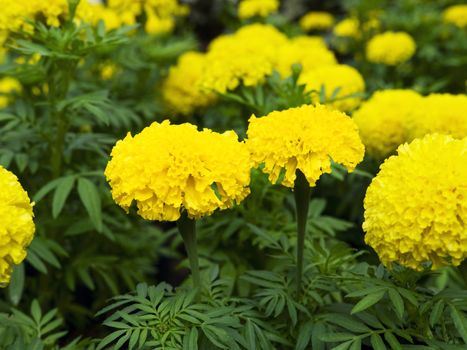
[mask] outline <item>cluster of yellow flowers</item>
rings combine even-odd
[[[271,14],[277,12],[280,4],[278,0],[242,0],[239,4],[238,10],[238,14],[239,18],[243,19],[247,19],[258,16],[259,17],[266,17]]]
[[[393,66],[404,62],[410,59],[414,54],[416,50],[416,44],[413,38],[408,34],[404,32],[396,32],[389,31],[376,35],[368,41],[366,48],[366,57],[368,61],[375,63],[380,63]]]
[[[216,94],[210,91],[203,91],[199,84],[200,79],[204,73],[208,68],[205,54],[191,51],[180,56],[176,65],[171,67],[167,78],[164,82],[162,91],[163,97],[166,102],[173,111],[185,115],[191,114],[195,109],[207,106],[213,102],[216,98]]]
[[[365,83],[360,73],[354,68],[350,66],[341,64],[343,65],[325,65],[312,70],[309,70],[302,73],[299,79],[299,83],[305,85],[307,90],[319,91],[322,85],[325,89],[325,96],[330,105],[342,111],[351,111],[360,105],[363,96],[359,96],[365,89]]]
[[[302,17],[299,22],[301,28],[305,31],[320,30],[324,30],[328,29],[332,27],[334,23],[334,17],[330,13],[322,11],[313,11],[309,12]]]
[[[363,227],[366,233],[365,241],[374,248],[383,263],[389,267],[394,262],[416,269],[422,269],[422,264],[431,261],[434,269],[447,264],[459,265],[467,256],[467,138],[456,140],[449,136],[434,134],[415,140],[410,144],[403,144],[398,149],[398,155],[387,159],[369,187],[364,201],[365,213],[365,220]]]
[[[360,28],[360,24],[357,18],[347,18],[337,23],[333,30],[333,34],[337,36],[338,37],[345,37],[352,38],[356,39],[360,37],[361,33]]]
[[[359,72],[348,66],[338,64],[333,52],[328,49],[323,39],[315,36],[299,36],[289,39],[273,26],[261,24],[254,24],[241,27],[237,32],[229,35],[222,35],[212,41],[206,54],[196,54],[192,52],[183,55],[176,66],[170,70],[169,75],[164,85],[163,97],[176,112],[187,115],[197,108],[205,106],[215,100],[213,93],[224,93],[235,89],[242,84],[246,86],[255,86],[262,83],[266,77],[276,69],[284,79],[292,73],[292,64],[301,64],[303,78],[300,82],[307,85],[307,90],[320,90],[320,85],[324,84],[329,97],[335,92],[334,99],[341,99],[347,95],[364,91],[365,85],[362,77]],[[346,101],[342,100],[332,103],[335,107],[345,111],[355,108],[360,101],[359,96]]]
[[[12,173],[0,166],[0,269],[0,287],[9,283],[13,265],[21,263],[26,256],[26,248],[33,239],[35,228],[33,221],[33,214],[32,205],[26,192],[18,181],[17,177]]]
[[[443,133],[452,135],[453,137],[462,138],[467,136],[467,120],[465,112],[467,108],[467,95],[438,94],[434,93],[424,97],[411,90],[384,90],[377,92],[354,113],[353,117],[359,128],[360,134],[369,154],[381,159],[394,152],[399,145],[430,133]]]
[[[105,174],[112,188],[112,196],[117,203],[126,210],[136,201],[139,215],[148,220],[175,221],[180,217],[181,210],[185,209],[189,217],[196,218],[211,214],[214,210],[231,207],[234,203],[239,202],[249,194],[250,171],[251,167],[249,153],[244,143],[238,141],[237,135],[232,131],[221,134],[215,133],[208,129],[199,132],[195,126],[190,124],[172,125],[167,121],[160,123],[155,122],[134,137],[129,134],[115,145],[111,154],[112,158],[108,163]]]
[[[17,93],[21,92],[22,88],[21,83],[17,80],[13,78],[10,77],[0,78],[0,108],[3,108],[9,105],[10,99],[12,93]]]
[[[445,10],[443,12],[443,20],[447,23],[451,23],[457,26],[458,27],[463,28],[467,27],[467,5],[465,4],[461,4],[457,5],[454,5],[449,7]]]
[[[282,111],[275,111],[262,118],[251,117],[249,121],[247,144],[250,150],[255,165],[264,164],[263,171],[269,175],[269,180],[274,184],[284,170],[285,174],[281,184],[287,187],[293,187],[296,176],[296,170],[299,169],[305,176],[310,186],[314,186],[316,182],[322,174],[331,172],[331,160],[344,166],[351,172],[364,157],[364,147],[359,137],[357,126],[352,119],[345,114],[329,107],[321,105],[314,106],[305,105],[303,106]],[[287,125],[287,133],[283,132]]]

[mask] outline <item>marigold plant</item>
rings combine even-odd
[[[389,31],[377,35],[368,41],[366,48],[366,57],[368,61],[375,63],[380,63],[392,66],[402,63],[410,59],[414,54],[416,50],[416,44],[413,38],[408,34],[404,32],[393,32]]]

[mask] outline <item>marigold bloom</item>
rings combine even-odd
[[[358,20],[354,18],[348,18],[343,20],[336,25],[333,30],[334,35],[338,36],[339,37],[344,37],[357,38],[359,37],[361,33],[359,28],[359,24],[360,25]]]
[[[459,265],[467,256],[467,139],[456,140],[449,136],[435,134],[426,136],[422,139],[416,139],[410,144],[403,144],[398,149],[398,155],[388,158],[381,167],[380,171],[369,186],[364,202],[365,212],[365,221],[362,227],[366,233],[365,241],[374,248],[383,263],[389,267],[394,261],[414,269],[422,269],[422,264],[431,260],[434,269],[444,265]]]
[[[457,5],[454,5],[449,7],[443,11],[443,18],[444,22],[449,23],[451,23],[461,28],[467,27],[467,5],[465,4],[461,4]]]
[[[412,116],[417,109],[421,108],[422,96],[412,90],[383,90],[375,92],[370,99],[362,103],[361,107],[353,113],[353,118],[359,128],[360,134],[368,153],[377,158],[383,159],[388,155],[396,150],[399,145],[407,141],[409,132],[407,126],[413,118]]]
[[[12,173],[0,166],[0,269],[0,286],[4,286],[9,283],[13,266],[21,263],[26,256],[26,248],[33,239],[35,228],[33,221],[33,214],[32,205],[26,192],[18,181],[17,177]]]
[[[0,78],[0,108],[4,108],[9,105],[10,100],[10,96],[7,96],[13,93],[19,93],[22,89],[21,83],[16,79],[10,77]]]
[[[313,11],[309,12],[302,17],[299,22],[300,26],[304,31],[319,30],[323,30],[328,29],[332,27],[334,22],[334,17],[330,13],[322,11]]]
[[[387,65],[397,65],[410,59],[414,54],[416,50],[416,43],[410,35],[404,32],[393,32],[389,31],[377,35],[368,41],[366,49],[366,57],[368,61],[375,63],[381,63]]]
[[[362,97],[360,96],[345,98],[347,96],[364,92],[365,88],[365,83],[360,73],[353,67],[346,65],[330,65],[324,66],[304,72],[300,75],[299,82],[301,84],[305,84],[308,91],[313,90],[320,91],[321,87],[323,86],[325,90],[326,99],[329,100],[332,98],[337,100],[328,104],[342,111],[350,111],[356,108],[360,104]],[[345,99],[338,100],[343,97]]]
[[[117,204],[127,211],[135,200],[139,215],[148,220],[175,221],[180,217],[181,210],[185,209],[190,218],[199,218],[212,213],[217,209],[225,209],[243,200],[249,194],[250,168],[251,164],[248,150],[244,144],[238,141],[237,135],[232,131],[220,134],[207,129],[200,131],[192,124],[172,125],[167,120],[161,123],[155,122],[134,137],[129,133],[124,139],[117,142],[111,153],[112,158],[106,167],[105,174],[112,189],[112,195]]]
[[[323,105],[303,105],[303,106],[282,111],[274,111],[264,117],[258,118],[254,116],[250,117],[247,135],[247,144],[250,150],[255,166],[264,164],[264,172],[269,174],[269,179],[273,184],[277,181],[282,171],[286,171],[281,185],[293,188],[298,168],[305,176],[310,186],[314,186],[316,182],[322,174],[331,172],[331,160],[344,166],[351,172],[363,158],[364,147],[359,137],[357,127],[351,118],[341,112]]]
[[[201,53],[193,52],[187,52],[179,57],[178,63],[170,68],[169,74],[163,85],[162,92],[164,99],[173,110],[184,115],[188,115],[198,108],[207,106],[213,102],[216,98],[215,94],[211,92],[202,90],[200,84],[200,79],[208,67],[205,55]]]
[[[287,43],[287,37],[271,25],[254,24],[240,28],[236,33],[229,35],[223,35],[215,39],[210,45],[206,57],[209,69],[205,71],[201,79],[201,84],[204,89],[223,93],[229,90],[233,90],[242,83],[247,86],[254,86],[262,82],[267,75],[271,74],[277,53],[279,47]]]
[[[328,49],[325,43],[321,38],[314,36],[299,36],[294,38],[293,38],[278,48],[275,58],[274,67],[280,74],[284,78],[288,77],[292,72],[291,68],[293,64],[301,64],[303,73],[321,66],[332,65],[338,63],[332,51]]]
[[[242,0],[239,4],[238,10],[238,14],[239,18],[244,19],[251,18],[257,16],[262,17],[266,17],[271,14],[277,12],[279,5],[279,0]]]

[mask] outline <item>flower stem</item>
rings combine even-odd
[[[303,260],[305,236],[307,223],[308,212],[311,189],[305,175],[301,171],[297,169],[296,174],[296,179],[294,185],[294,192],[296,207],[297,229],[297,275],[296,279],[297,283],[297,293],[301,294],[301,285],[303,270]]]
[[[192,276],[194,286],[197,290],[198,296],[201,289],[201,281],[198,262],[198,258],[196,236],[196,224],[195,220],[189,218],[186,212],[187,211],[183,211],[177,223],[178,228],[181,235],[182,236],[187,253],[190,265]]]

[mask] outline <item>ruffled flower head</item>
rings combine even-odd
[[[244,143],[239,142],[236,134],[232,131],[219,134],[207,129],[200,131],[193,125],[187,123],[180,125],[172,125],[167,120],[161,123],[155,122],[135,136],[129,134],[114,146],[105,174],[112,189],[112,195],[117,204],[127,211],[135,200],[140,216],[147,220],[174,221],[180,217],[181,210],[185,209],[189,217],[198,218],[210,214],[216,210],[228,208],[243,200],[249,194],[250,168],[251,164],[249,153]]]
[[[467,4],[457,4],[459,5],[454,5],[449,7],[443,11],[443,18],[444,22],[449,23],[451,23],[458,27],[462,28],[467,27]]]
[[[434,134],[415,140],[410,144],[403,144],[398,149],[398,155],[387,158],[369,187],[364,201],[365,213],[363,228],[366,233],[365,240],[376,252],[387,267],[395,262],[414,269],[422,269],[424,263],[431,262],[434,269],[444,265],[459,265],[467,256],[467,138],[456,140],[449,136]]]
[[[322,11],[313,11],[309,12],[302,17],[299,22],[300,26],[304,31],[319,30],[324,30],[328,29],[332,27],[334,22],[334,17],[330,13]]]
[[[394,66],[409,60],[414,54],[416,50],[416,44],[413,38],[408,34],[404,32],[395,32],[389,31],[377,35],[368,41],[366,49],[366,54],[367,60],[371,62]]]
[[[33,213],[32,204],[26,192],[18,181],[17,177],[12,173],[0,166],[0,269],[0,286],[4,286],[8,284],[10,280],[13,265],[18,265],[26,258],[26,249],[32,240],[35,232],[35,226],[33,220]]]
[[[316,182],[322,174],[331,172],[331,160],[344,166],[351,172],[363,158],[364,147],[359,137],[357,127],[351,118],[339,111],[323,105],[305,105],[303,106],[282,111],[275,111],[262,118],[250,117],[247,134],[248,138],[247,143],[255,165],[264,164],[263,171],[269,175],[269,179],[273,184],[277,181],[283,171],[285,171],[282,185],[289,187],[294,187],[297,168],[304,174],[310,186],[314,186]]]
[[[256,16],[261,17],[266,17],[271,14],[277,12],[279,5],[279,0],[242,0],[239,5],[238,14],[239,18],[244,19],[248,19]]]

